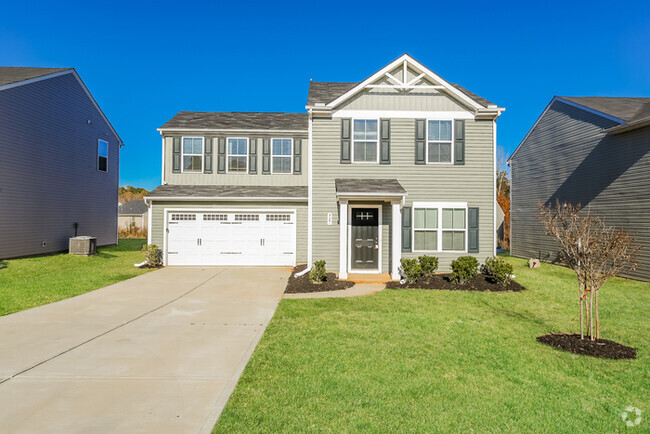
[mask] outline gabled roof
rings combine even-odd
[[[452,98],[475,110],[477,114],[492,115],[498,116],[504,109],[495,105],[489,101],[474,94],[458,85],[447,82],[441,77],[418,62],[408,54],[404,54],[363,81],[356,83],[310,82],[310,90],[308,95],[307,108],[311,110],[324,111],[332,110],[365,89],[369,88],[388,87],[403,91],[408,91],[414,89],[434,89],[446,94]],[[397,78],[390,72],[403,67],[402,79]],[[418,75],[413,78],[407,76],[407,70],[414,71]]]
[[[171,130],[256,130],[308,132],[308,113],[283,113],[261,112],[201,112],[181,111],[161,127],[158,131]]]
[[[145,200],[135,200],[127,202],[118,205],[118,215],[142,215],[148,211],[148,207],[144,201]]]
[[[645,126],[650,124],[650,98],[642,97],[572,97],[554,96],[506,162],[509,164],[512,159],[534,129],[538,123],[553,104],[558,101],[589,112],[618,123],[618,125],[605,130],[606,132],[615,134]]]
[[[396,179],[363,179],[339,178],[335,180],[335,186],[337,195],[377,195],[406,196],[406,191]]]
[[[123,141],[95,100],[85,84],[74,68],[50,68],[28,67],[0,67],[0,91],[30,84],[36,82],[49,79],[68,74],[71,74],[77,81],[91,102],[95,107],[120,143],[120,146],[124,145]]]
[[[71,68],[49,68],[27,67],[0,67],[0,87],[10,84],[12,84],[28,80],[56,73],[71,70]]]

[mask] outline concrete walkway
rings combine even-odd
[[[278,304],[290,273],[289,268],[166,268],[70,299],[0,318],[0,432],[59,432],[64,433],[111,432],[164,432],[183,433],[210,432]]]

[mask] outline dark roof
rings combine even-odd
[[[72,68],[47,68],[25,67],[0,67],[0,86],[11,84],[31,79],[63,71],[69,70]]]
[[[148,207],[143,200],[133,200],[119,205],[118,210],[118,215],[142,215],[148,211]]]
[[[308,113],[283,113],[261,112],[199,112],[181,111],[161,127],[161,129],[215,129],[238,130],[295,130],[308,131]]]
[[[569,101],[618,118],[628,122],[638,118],[639,115],[646,117],[642,114],[648,109],[647,104],[650,103],[650,98],[626,97],[559,97]]]
[[[242,198],[246,197],[255,198],[290,198],[307,199],[308,195],[308,186],[251,186],[229,185],[161,185],[145,196],[148,198],[163,198],[168,197],[179,198]]]
[[[317,82],[311,81],[310,84],[308,95],[307,105],[313,106],[318,103],[327,104],[350,90],[360,83],[356,82]]]
[[[401,195],[406,194],[406,191],[396,179],[335,179],[335,185],[337,193],[342,194],[356,194],[373,193],[386,194]]]
[[[356,82],[354,83],[344,82],[317,82],[311,81],[308,96],[307,106],[313,106],[317,103],[327,104],[344,94],[360,83]],[[463,93],[471,99],[481,105],[487,107],[494,104],[486,99],[479,96],[473,93],[459,85],[454,83],[449,83],[455,88]]]

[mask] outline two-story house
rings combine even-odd
[[[150,242],[162,246],[166,265],[290,265],[324,259],[328,269],[345,279],[349,273],[389,273],[399,279],[399,264],[401,257],[438,256],[443,270],[458,256],[471,253],[481,260],[495,253],[495,180],[496,120],[504,109],[442,78],[406,54],[359,83],[310,82],[306,113],[212,113],[180,112],[160,128],[163,150],[163,184],[146,196],[150,209]]]
[[[69,68],[0,67],[0,259],[67,251],[70,237],[77,235],[95,236],[99,246],[117,244],[117,219],[119,168],[119,153],[123,142],[76,71]]]

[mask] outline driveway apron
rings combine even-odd
[[[210,432],[278,304],[290,273],[289,268],[265,268],[171,267],[150,273],[76,297],[0,318],[0,429],[4,432]]]

